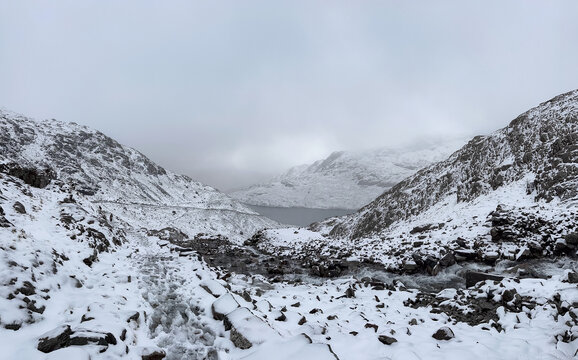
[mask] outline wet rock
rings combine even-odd
[[[413,272],[417,270],[418,270],[419,266],[418,265],[415,261],[409,260],[403,262],[403,270],[407,272]]]
[[[466,282],[466,287],[470,287],[474,285],[479,282],[487,280],[500,281],[505,277],[495,275],[478,272],[472,271],[468,271],[465,276]]]
[[[431,229],[434,227],[434,224],[428,224],[421,226],[417,226],[413,228],[410,232],[410,234],[422,233]]]
[[[455,337],[454,332],[448,327],[443,327],[439,329],[431,336],[435,339],[438,340],[442,340],[446,341],[451,339]]]
[[[448,267],[455,264],[456,261],[453,253],[448,253],[442,257],[439,261],[439,264],[444,267]]]
[[[17,201],[13,204],[13,206],[14,210],[19,213],[22,214],[26,214],[26,210],[24,205],[21,203]]]
[[[378,338],[378,340],[382,343],[386,345],[391,345],[396,342],[397,342],[397,339],[394,338],[386,335],[380,335]]]

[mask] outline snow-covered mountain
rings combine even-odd
[[[367,237],[381,232],[386,229],[393,223],[422,213],[443,200],[451,200],[458,203],[469,202],[516,182],[525,179],[526,187],[521,195],[531,194],[536,200],[573,202],[578,196],[578,91],[573,91],[556,97],[520,115],[506,127],[487,136],[477,136],[446,160],[428,167],[398,184],[352,216],[338,220],[331,231],[334,235],[354,238]]]
[[[487,136],[478,136],[445,160],[427,167],[399,183],[356,213],[311,225],[310,230],[289,229],[265,231],[255,238],[254,243],[263,251],[300,258],[317,257],[336,259],[354,259],[383,265],[392,271],[437,273],[459,261],[472,261],[490,265],[502,260],[524,260],[568,254],[574,256],[578,249],[578,99],[578,90],[558,96],[520,115],[506,127]]]
[[[0,215],[0,359],[54,360],[59,359],[99,360],[112,359],[152,360],[171,359],[245,360],[274,359],[368,360],[378,358],[405,359],[510,359],[570,359],[578,353],[578,274],[575,261],[563,255],[575,255],[577,243],[575,199],[572,170],[561,174],[554,169],[571,168],[577,138],[554,132],[547,140],[563,161],[555,162],[542,178],[553,192],[534,183],[527,188],[526,177],[504,177],[502,185],[456,204],[455,192],[409,219],[401,219],[356,239],[344,226],[341,234],[329,233],[350,218],[332,220],[308,229],[277,229],[258,232],[244,247],[217,236],[191,238],[195,231],[206,228],[232,235],[241,229],[249,230],[260,219],[218,192],[163,170],[133,150],[122,147],[101,134],[82,127],[54,122],[39,123],[5,112],[1,120]],[[520,261],[553,253],[560,256],[536,278],[524,278],[536,264],[504,263],[491,267],[502,255]],[[471,268],[499,270],[506,279],[473,272],[465,284],[459,273]],[[380,261],[394,271],[398,260],[406,273],[427,272],[399,277],[375,265]],[[222,216],[223,212],[248,221],[244,228]],[[444,285],[431,293],[423,288],[433,283]],[[568,129],[574,129],[575,118],[567,118]],[[488,228],[482,217],[491,211]],[[177,216],[197,222],[188,225]],[[185,191],[199,191],[191,199]],[[475,264],[477,256],[488,265]],[[194,207],[195,213],[185,212],[187,206]]]
[[[137,151],[122,145],[104,134],[80,125],[52,120],[38,121],[7,111],[0,111],[0,164],[8,168],[7,172],[15,174],[24,170],[32,170],[42,172],[48,180],[55,178],[66,183],[77,192],[90,197],[91,201],[112,212],[117,213],[126,220],[146,218],[149,228],[177,227],[192,237],[199,233],[224,235],[239,241],[259,229],[276,225],[273,221],[263,217],[230,197],[210,187],[194,181],[186,176],[175,174],[162,168]]]
[[[332,153],[329,157],[309,165],[296,166],[266,183],[252,186],[231,192],[231,196],[247,204],[280,207],[298,207],[328,209],[359,209],[396,184],[425,166],[444,159],[463,145],[466,141],[452,140],[453,141],[424,143],[412,147],[402,148],[384,148],[362,151],[341,151]]]

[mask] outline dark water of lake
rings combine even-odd
[[[311,208],[291,207],[287,208],[283,207],[274,207],[251,205],[245,204],[255,211],[264,216],[284,224],[300,226],[306,226],[314,222],[320,221],[330,217],[347,215],[357,211],[353,209],[319,209]]]

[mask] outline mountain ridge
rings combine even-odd
[[[577,196],[576,179],[578,172],[575,165],[577,161],[578,127],[578,89],[557,96],[521,114],[507,126],[487,136],[477,136],[446,160],[423,169],[393,187],[356,213],[341,219],[331,230],[331,235],[357,238],[377,233],[395,222],[418,214],[449,194],[455,195],[458,202],[468,201],[498,188],[506,183],[521,179],[527,172],[535,172],[536,179],[528,184],[528,191],[536,191],[536,198],[550,200],[555,196],[565,199]]]
[[[139,218],[146,213],[154,219],[158,227],[163,227],[174,221],[192,236],[199,233],[223,234],[241,241],[246,233],[277,225],[274,221],[267,219],[235,200],[211,187],[192,180],[189,176],[175,174],[161,167],[136,150],[124,146],[100,132],[81,125],[53,120],[37,121],[13,112],[0,111],[0,162],[7,166],[12,164],[37,169],[49,169],[55,177],[68,184],[76,191],[91,198],[92,202],[97,203],[114,213],[121,213]],[[208,218],[221,218],[223,226],[216,227]]]
[[[263,206],[286,207],[299,207],[325,209],[357,209],[368,203],[403,179],[423,167],[444,158],[464,143],[461,139],[444,142],[434,142],[417,146],[397,148],[381,148],[357,151],[335,151],[325,158],[312,163],[296,166],[266,182],[230,192],[231,196],[247,204]]]

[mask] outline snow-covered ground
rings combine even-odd
[[[211,187],[195,181],[186,176],[173,173],[156,164],[136,150],[122,145],[100,132],[77,124],[51,120],[38,121],[15,113],[0,109],[0,164],[16,163],[21,167],[49,169],[55,178],[67,183],[77,191],[86,194],[91,200],[107,210],[122,214],[125,219],[139,221],[146,216],[150,224],[175,222],[187,228],[186,234],[192,237],[200,233],[226,236],[235,241],[242,242],[248,234],[266,227],[280,226],[276,222],[261,216],[246,206]]]
[[[465,144],[465,140],[453,140],[432,144],[422,144],[418,146],[405,148],[384,148],[362,151],[345,151],[335,152],[325,159],[317,161],[313,164],[297,166],[265,183],[230,192],[231,196],[247,204],[274,207],[300,207],[320,209],[357,209],[365,205],[400,181],[426,166],[444,159]]]
[[[81,195],[70,197],[66,187],[33,188],[11,177],[2,175],[0,204],[10,225],[0,228],[1,245],[0,278],[0,359],[153,359],[148,355],[165,354],[167,359],[443,359],[460,359],[466,356],[473,359],[566,359],[574,356],[578,348],[576,319],[578,314],[578,288],[568,282],[569,270],[546,280],[528,279],[481,283],[468,290],[445,290],[435,296],[443,304],[467,313],[470,298],[488,300],[496,318],[476,325],[454,319],[457,315],[438,304],[418,306],[419,291],[405,288],[401,283],[383,284],[370,279],[344,277],[310,284],[306,281],[273,283],[261,275],[231,274],[224,270],[212,269],[193,252],[178,248],[166,241],[148,236],[141,223],[127,223],[103,210]],[[431,337],[444,327],[450,328],[448,341]],[[101,247],[93,262],[84,262],[105,242],[100,234],[107,238],[109,246]],[[21,214],[13,205],[18,200],[27,212]],[[50,342],[58,334],[61,340]]]

